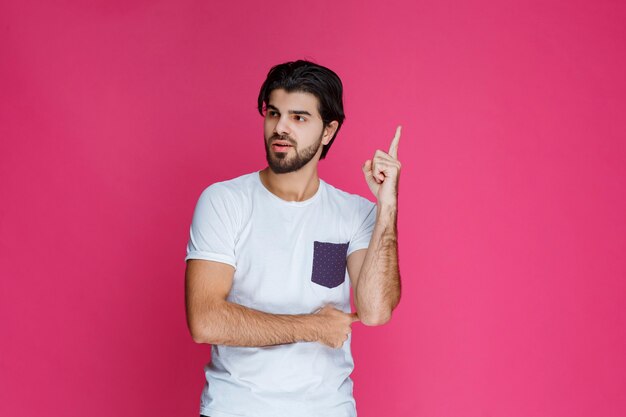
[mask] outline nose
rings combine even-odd
[[[274,128],[275,133],[282,136],[285,135],[289,135],[290,132],[288,120],[287,118],[281,115],[278,120]]]

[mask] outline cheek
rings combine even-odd
[[[265,135],[266,137],[270,137],[273,133],[274,124],[270,121],[271,120],[265,119],[264,124],[264,129]]]

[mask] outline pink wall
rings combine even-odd
[[[271,64],[306,57],[335,69],[344,80],[347,120],[320,173],[330,184],[370,197],[359,166],[379,147],[386,148],[397,123],[405,125],[399,155],[403,164],[399,223],[404,297],[390,324],[379,328],[354,327],[356,397],[360,417],[399,416],[441,417],[626,416],[626,103],[626,6],[620,1],[451,1],[317,2],[103,1],[24,1],[1,2],[0,11],[0,416],[196,416],[209,347],[193,344],[185,326],[183,292],[184,257],[192,211],[201,190],[211,183],[263,168],[262,121],[255,111],[256,94]]]

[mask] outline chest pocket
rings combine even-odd
[[[311,281],[328,288],[334,288],[342,284],[345,280],[346,271],[347,253],[349,243],[335,243],[314,241],[314,245],[313,264]]]

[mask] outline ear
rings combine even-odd
[[[325,127],[323,132],[322,143],[323,145],[327,145],[333,137],[338,127],[338,122],[336,121],[332,121]]]

